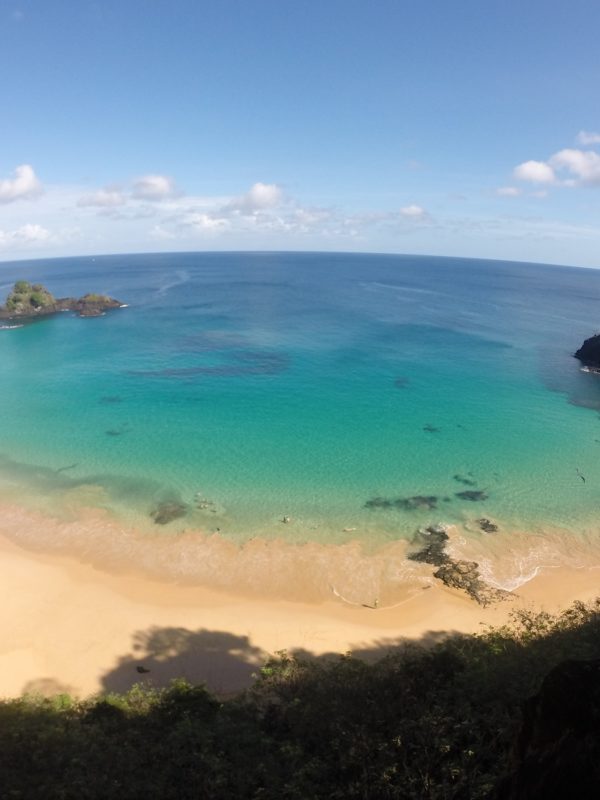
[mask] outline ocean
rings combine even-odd
[[[99,318],[81,319],[66,313],[0,332],[0,499],[72,524],[91,508],[163,553],[161,558],[187,562],[186,579],[207,580],[210,558],[196,574],[190,554],[194,538],[247,549],[257,541],[305,547],[376,554],[395,542],[410,541],[418,527],[439,522],[456,526],[456,541],[478,556],[492,582],[512,588],[535,573],[540,565],[600,558],[600,376],[583,373],[571,353],[600,326],[600,271],[509,262],[394,255],[250,252],[123,255],[0,263],[0,292],[4,295],[19,278],[44,283],[56,296],[108,293],[128,306]],[[181,516],[162,526],[152,516],[164,503],[179,507]],[[79,536],[81,553],[102,546]],[[482,532],[480,519],[492,520],[498,532]],[[179,536],[187,554],[176,556]],[[160,543],[169,539],[169,556]]]

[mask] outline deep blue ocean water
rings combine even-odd
[[[1,294],[20,278],[43,282],[56,296],[106,292],[129,306],[96,319],[79,319],[68,313],[0,333],[0,487],[5,496],[68,516],[84,505],[100,506],[125,519],[158,531],[149,514],[162,501],[186,505],[186,516],[160,529],[166,536],[184,527],[219,532],[239,542],[257,536],[339,543],[355,537],[371,545],[411,535],[419,525],[442,519],[476,535],[478,518],[491,518],[506,530],[562,529],[571,535],[595,535],[600,486],[600,377],[582,373],[571,353],[600,326],[600,271],[506,262],[408,256],[302,253],[187,253],[74,258],[0,264]],[[458,496],[463,491],[484,492],[480,501]]]

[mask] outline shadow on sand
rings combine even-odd
[[[147,630],[136,632],[133,637],[132,652],[121,657],[114,668],[103,676],[102,684],[104,692],[125,692],[138,682],[155,687],[166,687],[174,678],[183,678],[193,684],[204,684],[212,691],[220,695],[231,694],[251,686],[255,676],[272,654],[252,644],[248,636],[239,636],[223,631],[200,629],[195,631],[180,627],[164,628],[153,627]],[[357,646],[351,649],[348,654],[370,663],[393,653],[414,642],[407,639],[380,639],[365,647]],[[296,658],[320,663],[339,660],[342,654],[333,652],[318,655],[301,648],[291,648],[287,654]],[[460,634],[454,631],[432,631],[424,634],[419,640],[420,645],[429,647]]]

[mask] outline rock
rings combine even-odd
[[[439,566],[449,561],[449,557],[445,552],[445,548],[448,537],[446,530],[443,525],[433,525],[426,528],[419,529],[414,537],[413,541],[421,545],[420,549],[415,552],[408,555],[409,559],[414,561],[431,564],[435,566]]]
[[[419,495],[406,498],[399,498],[393,499],[381,497],[376,497],[366,501],[364,507],[371,510],[378,509],[389,509],[393,508],[412,511],[413,510],[431,510],[437,507],[438,498],[435,496],[423,496]]]
[[[477,522],[481,530],[487,533],[493,533],[498,531],[499,529],[497,525],[486,518],[480,518]]]
[[[546,800],[563,800],[567,798],[591,798],[599,796],[600,780],[600,659],[588,661],[568,660],[559,664],[547,674],[537,695],[526,702],[523,709],[523,721],[520,733],[512,754],[511,772],[502,782],[496,795],[496,800],[532,800],[537,797]]]
[[[449,587],[463,590],[481,605],[486,606],[508,597],[510,593],[503,590],[494,588],[481,579],[477,562],[472,562],[461,560],[452,560],[446,556],[446,560],[433,575]]]
[[[455,474],[453,477],[453,480],[467,486],[475,486],[477,482],[467,477],[465,477],[459,474]]]
[[[485,491],[477,490],[468,490],[464,491],[455,493],[455,496],[461,499],[470,501],[471,502],[479,502],[488,499],[488,495]]]
[[[178,502],[162,502],[150,514],[156,524],[165,525],[178,518],[185,516],[187,512],[187,506]]]
[[[70,305],[70,310],[76,311],[82,317],[86,317],[99,316],[105,313],[106,310],[118,308],[122,305],[119,301],[104,295],[92,294],[87,294],[80,299],[73,301]]]
[[[405,510],[418,510],[422,509],[427,510],[432,510],[436,508],[438,499],[436,496],[412,496],[408,498],[399,498],[393,503],[397,508],[401,508]]]
[[[430,564],[439,568],[432,575],[443,582],[446,586],[463,590],[471,597],[483,606],[507,598],[511,593],[494,588],[481,579],[477,562],[452,559],[446,552],[445,548],[449,537],[444,525],[433,525],[417,531],[413,541],[420,544],[420,548],[407,556],[409,560]]]
[[[95,294],[87,294],[81,298],[56,298],[41,284],[31,284],[26,281],[17,281],[14,286],[13,291],[9,294],[5,305],[0,307],[0,319],[31,319],[55,314],[64,311],[74,311],[83,317],[100,316],[107,310],[121,307],[123,303],[105,295]]]
[[[578,359],[587,366],[600,367],[600,334],[595,334],[595,335],[585,340],[581,347],[574,353],[574,357]]]

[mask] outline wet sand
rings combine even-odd
[[[145,575],[133,559],[116,566],[87,564],[83,548],[74,547],[71,536],[58,537],[65,525],[14,507],[2,509],[0,528],[0,696],[15,696],[25,691],[70,692],[81,696],[100,691],[123,690],[140,680],[163,686],[173,677],[184,677],[194,682],[204,681],[215,691],[226,693],[251,685],[252,677],[268,655],[284,649],[319,656],[348,652],[367,658],[376,658],[405,639],[430,642],[453,632],[476,632],[486,625],[504,623],[515,608],[524,607],[556,611],[576,600],[591,600],[600,593],[600,568],[543,567],[536,576],[520,587],[514,599],[484,609],[459,591],[450,590],[431,577],[432,568],[422,564],[386,606],[377,598],[345,602],[331,585],[327,596],[318,596],[309,580],[304,600],[295,598],[301,593],[305,557],[301,558],[292,600],[280,597],[266,579],[264,592],[257,585],[240,591],[178,583]],[[47,536],[36,540],[28,533],[45,523]],[[53,535],[56,552],[47,552]]]

